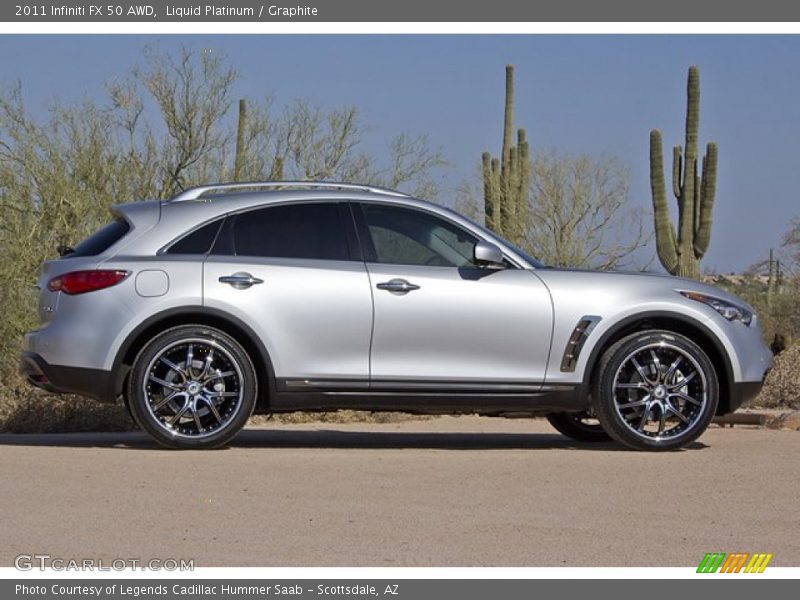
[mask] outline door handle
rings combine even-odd
[[[420,289],[420,286],[411,283],[403,279],[393,279],[387,282],[378,283],[376,287],[381,290],[389,291],[395,293],[404,294],[408,292]]]
[[[263,283],[263,280],[252,276],[251,274],[244,272],[238,272],[231,275],[219,277],[219,282],[229,284],[235,289],[246,289],[255,284],[259,284]]]

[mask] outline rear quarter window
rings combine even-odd
[[[224,219],[221,219],[205,225],[183,237],[171,245],[166,252],[169,254],[207,254],[210,250],[212,245],[215,240]]]
[[[76,245],[73,250],[65,255],[64,258],[86,257],[95,256],[100,254],[122,239],[131,229],[130,225],[124,218],[119,218],[114,221],[102,227]]]

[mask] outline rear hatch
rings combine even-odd
[[[48,285],[55,277],[74,271],[91,270],[97,269],[101,262],[116,254],[127,243],[157,222],[160,215],[160,202],[141,202],[139,203],[119,205],[113,208],[114,220],[102,227],[73,247],[59,249],[62,255],[56,259],[45,261],[42,266],[37,284],[39,291],[38,314],[41,324],[45,325],[52,321],[57,312],[61,292],[49,290]]]
[[[94,270],[99,262],[97,256],[85,257],[66,258],[50,260],[43,263],[40,276],[37,283],[39,291],[38,314],[41,325],[45,325],[52,321],[58,309],[58,304],[61,293],[51,291],[48,287],[48,283],[54,278],[68,272],[82,270]]]

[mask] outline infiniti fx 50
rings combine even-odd
[[[714,416],[732,412],[758,392],[773,357],[763,343],[757,317],[745,302],[719,289],[696,281],[642,273],[596,272],[549,268],[494,233],[448,209],[389,190],[353,184],[266,182],[192,188],[167,201],[137,202],[116,207],[116,219],[56,259],[45,263],[39,280],[41,328],[26,335],[20,368],[31,384],[50,391],[80,394],[111,402],[121,396],[138,424],[162,445],[178,448],[218,447],[232,439],[253,413],[345,409],[435,414],[468,413],[497,416],[546,416],[561,433],[582,441],[613,439],[635,449],[666,450],[681,447],[700,436]]]

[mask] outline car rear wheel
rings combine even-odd
[[[717,376],[714,367],[705,352],[689,338],[669,331],[651,330],[630,335],[612,345],[602,356],[592,393],[598,418],[604,429],[616,440],[632,448],[644,450],[670,450],[683,447],[698,438],[706,429],[716,411],[719,392]]]
[[[254,367],[246,352],[235,339],[218,329],[196,325],[184,325],[170,329],[155,337],[141,350],[134,363],[128,384],[127,395],[129,406],[137,423],[162,445],[172,448],[193,449],[218,447],[230,441],[243,427],[252,413],[256,402],[257,385]]]
[[[547,415],[547,419],[552,426],[562,434],[576,441],[589,442],[604,442],[612,439],[604,429],[595,416],[586,411],[575,413],[554,413]]]

